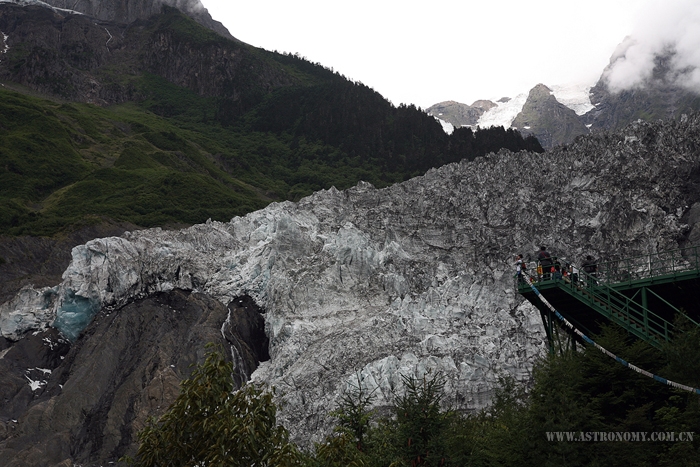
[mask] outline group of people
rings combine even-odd
[[[537,279],[546,281],[551,279],[558,280],[566,279],[575,283],[579,281],[579,271],[577,267],[569,263],[562,264],[557,257],[550,254],[545,246],[541,246],[540,250],[537,253]],[[587,256],[580,266],[594,284],[595,283],[598,270],[598,266],[597,261],[590,255]],[[528,268],[527,264],[524,260],[522,254],[518,254],[515,258],[516,262],[516,276],[519,283],[525,283],[525,273]]]

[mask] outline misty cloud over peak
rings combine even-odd
[[[162,3],[167,5],[172,6],[182,11],[195,13],[199,13],[205,10],[205,9],[200,0],[162,0]]]
[[[700,3],[695,0],[666,0],[662,2],[654,2],[651,8],[640,19],[634,32],[623,41],[615,51],[603,76],[611,92],[616,92],[648,86],[653,82],[655,68],[662,62],[666,68],[664,76],[665,84],[676,85],[700,94]]]

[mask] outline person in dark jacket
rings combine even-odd
[[[537,255],[538,261],[542,267],[543,275],[543,280],[549,280],[551,277],[552,268],[553,264],[552,258],[550,254],[547,250],[545,246],[541,246],[540,250]]]
[[[586,258],[581,265],[582,269],[590,278],[592,285],[595,285],[597,282],[597,277],[598,267],[597,262],[591,255],[587,255]]]

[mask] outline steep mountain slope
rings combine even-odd
[[[409,178],[433,167],[507,147],[511,150],[540,148],[537,142],[509,132],[482,136],[465,132],[447,137],[435,121],[414,107],[395,107],[371,89],[297,57],[266,52],[220,36],[204,28],[174,8],[164,7],[163,13],[125,25],[35,5],[0,3],[0,27],[8,46],[0,63],[0,79],[5,80],[0,101],[0,197],[0,233],[50,235],[84,222],[100,222],[103,218],[145,226],[202,223],[208,218],[224,220],[264,206],[272,200],[297,199],[321,188],[348,188],[363,179],[382,186]],[[39,92],[49,100],[26,95]]]
[[[544,350],[543,333],[538,314],[513,291],[511,258],[516,252],[532,256],[541,243],[560,256],[576,261],[588,253],[600,258],[618,258],[674,248],[693,237],[700,198],[700,115],[690,115],[675,121],[635,124],[617,133],[581,136],[571,145],[542,154],[504,152],[431,170],[423,176],[379,190],[365,183],[345,191],[325,190],[296,202],[277,203],[227,223],[211,222],[179,231],[145,230],[93,241],[74,249],[72,262],[55,288],[27,289],[0,308],[0,331],[13,340],[53,322],[65,335],[77,337],[73,348],[88,348],[111,339],[101,323],[127,320],[129,308],[174,289],[195,290],[226,304],[248,295],[263,309],[270,356],[251,377],[277,386],[282,418],[297,442],[307,445],[329,430],[332,422],[326,415],[343,392],[360,377],[369,390],[376,389],[378,408],[386,407],[400,383],[400,374],[422,375],[440,370],[447,378],[447,402],[468,411],[488,404],[498,374],[506,373],[527,382],[533,362]],[[38,403],[26,397],[12,404],[18,423],[7,423],[7,438],[0,443],[0,455],[25,457],[34,449],[48,457],[60,449],[85,463],[104,463],[135,447],[113,439],[113,431],[104,431],[103,445],[115,446],[110,452],[87,448],[79,426],[89,426],[91,409],[73,418],[63,445],[55,438],[51,452],[36,445],[52,431],[46,419],[33,415],[47,407],[70,403],[72,380],[60,362],[45,385],[34,390]],[[99,364],[100,352],[84,353],[75,368]],[[121,418],[116,431],[134,433],[133,418]],[[125,375],[143,370],[124,355]],[[138,400],[151,379],[146,378],[131,399]],[[79,334],[94,313],[95,321]],[[132,331],[144,333],[138,324]]]
[[[637,119],[648,121],[659,119],[678,118],[681,114],[700,110],[700,95],[697,90],[681,85],[678,80],[680,73],[671,66],[674,54],[673,50],[668,50],[663,54],[654,56],[653,70],[647,78],[633,86],[622,89],[611,88],[609,84],[609,74],[618,61],[624,62],[630,44],[624,41],[610,59],[610,63],[603,72],[599,81],[591,90],[591,100],[596,107],[584,116],[585,122],[590,125],[592,130],[618,129]],[[685,72],[692,72],[691,66]]]
[[[199,0],[151,0],[129,1],[125,0],[113,1],[81,0],[47,0],[46,3],[55,7],[76,11],[103,21],[125,24],[130,24],[137,20],[143,20],[161,12],[164,5],[176,8],[194,19],[200,24],[229,39],[234,39],[226,28],[219,22],[214,20]]]
[[[265,342],[260,314],[242,298],[228,307],[204,295],[180,291],[152,295],[121,309],[118,314],[106,313],[95,321],[84,337],[72,346],[52,332],[30,336],[3,352],[0,364],[3,382],[0,394],[6,402],[0,409],[0,438],[4,439],[0,453],[0,465],[7,466],[47,465],[105,465],[118,459],[124,451],[133,449],[137,431],[145,425],[147,418],[162,413],[179,393],[179,382],[190,375],[193,364],[203,360],[206,342],[214,342],[228,348],[235,356],[237,383],[246,380],[259,361],[269,358],[267,350],[257,351]]]
[[[88,16],[58,11],[39,5],[21,5],[2,3],[0,7],[0,29],[7,37],[7,50],[0,65],[0,78],[22,84],[43,93],[75,101],[113,104],[150,95],[141,82],[143,72],[153,73],[179,86],[185,87],[202,96],[218,96],[233,101],[228,104],[243,109],[275,87],[298,83],[281,65],[265,58],[264,54],[240,42],[227,39],[200,26],[174,8],[163,7],[163,13],[130,22],[103,22]]]

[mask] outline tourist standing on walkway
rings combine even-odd
[[[545,246],[541,246],[540,250],[537,255],[539,263],[542,267],[543,275],[543,280],[550,280],[551,276],[553,262],[550,254]]]
[[[581,266],[583,271],[590,277],[591,285],[597,284],[597,277],[598,267],[597,262],[591,255],[587,255]]]

